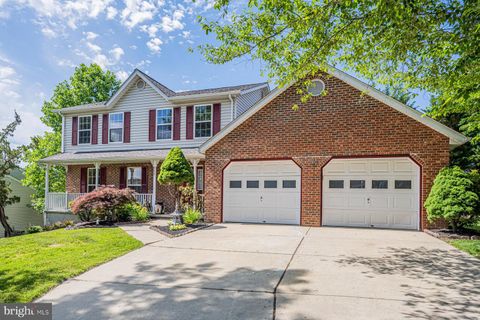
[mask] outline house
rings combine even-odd
[[[6,207],[5,209],[5,213],[8,218],[9,225],[16,231],[23,231],[30,226],[35,225],[42,225],[42,216],[30,206],[32,196],[35,191],[31,188],[22,185],[21,180],[24,179],[24,174],[19,168],[11,171],[9,175],[6,176],[6,180],[12,190],[11,195],[18,196],[20,201]],[[4,228],[0,223],[0,237],[4,237]]]
[[[63,153],[42,160],[48,164],[59,164],[68,166],[67,190],[69,194],[88,192],[100,183],[134,188],[140,198],[153,196],[150,203],[160,200],[172,203],[165,186],[158,186],[152,176],[156,175],[157,167],[172,146],[180,146],[195,169],[196,189],[204,194],[206,219],[213,222],[277,223],[316,226],[376,227],[420,230],[429,227],[423,205],[436,175],[449,161],[449,150],[466,142],[466,137],[339,70],[332,68],[329,72],[312,79],[311,100],[302,104],[295,83],[272,91],[264,84],[176,93],[137,70],[127,80],[116,94],[106,103],[74,107],[60,110],[64,120]],[[291,108],[294,104],[301,106],[296,112]]]

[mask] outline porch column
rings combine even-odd
[[[99,184],[99,171],[101,163],[97,162],[95,164],[94,162],[95,168],[95,188],[98,188]]]
[[[197,168],[199,161],[198,159],[194,159],[193,161],[192,159],[194,177],[194,188],[193,192],[194,198],[193,205],[193,209],[196,209],[197,195]]]
[[[46,225],[47,223],[47,217],[46,213],[48,206],[48,202],[49,184],[49,170],[50,166],[51,165],[47,164],[45,166],[45,196],[44,203],[45,207],[43,213],[43,224]]]
[[[156,193],[157,175],[157,168],[159,161],[157,160],[151,160],[152,168],[153,166],[152,182],[152,186],[153,190],[152,193],[152,197],[151,212],[154,213],[155,213],[156,198]]]

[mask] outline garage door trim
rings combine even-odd
[[[381,155],[357,155],[335,156],[331,156],[328,161],[324,163],[320,169],[321,178],[320,185],[321,196],[320,215],[320,226],[323,226],[323,187],[324,177],[323,170],[332,160],[339,159],[354,159],[369,158],[373,159],[378,158],[408,158],[416,164],[419,168],[419,208],[418,213],[419,217],[419,226],[418,230],[423,231],[423,222],[422,207],[423,201],[422,197],[423,185],[423,167],[421,163],[414,158],[409,154],[395,154],[391,155],[387,154],[383,154]]]
[[[221,212],[220,210],[221,216],[221,221],[224,222],[224,179],[225,171],[231,163],[236,162],[244,162],[267,161],[281,161],[290,160],[298,166],[300,170],[300,225],[302,225],[303,209],[303,169],[301,165],[294,159],[290,157],[286,157],[282,158],[259,158],[237,159],[230,159],[222,169],[221,182]]]

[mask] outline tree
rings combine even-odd
[[[108,71],[104,71],[96,64],[87,65],[81,64],[75,70],[73,74],[68,81],[63,81],[56,86],[51,99],[43,103],[41,121],[52,129],[52,132],[46,132],[42,135],[33,137],[30,144],[24,148],[25,151],[23,160],[26,162],[26,166],[24,184],[31,187],[35,190],[32,201],[33,207],[39,212],[43,210],[44,200],[45,171],[44,167],[38,165],[38,160],[61,152],[61,145],[62,119],[60,115],[52,111],[78,105],[106,101],[119,88],[120,82],[112,72]],[[65,191],[65,168],[56,166],[50,169],[50,190],[53,192],[61,192]]]
[[[9,140],[13,135],[17,127],[22,122],[19,116],[15,111],[15,120],[0,131],[0,185],[0,222],[5,230],[4,233],[5,237],[9,237],[13,234],[13,230],[8,222],[8,218],[5,213],[5,207],[20,201],[19,197],[14,195],[10,195],[11,190],[5,178],[13,169],[17,167],[21,153],[21,148],[16,148],[12,147]]]
[[[179,147],[173,147],[170,151],[165,159],[162,163],[159,175],[158,176],[158,181],[163,184],[167,184],[175,187],[175,213],[179,213],[180,193],[179,187],[185,184],[193,184],[194,178],[193,172],[190,164],[185,157],[182,151]]]
[[[439,219],[444,219],[452,228],[454,232],[463,226],[475,223],[480,218],[480,212],[477,211],[478,206],[479,196],[475,192],[475,185],[468,173],[464,172],[461,168],[456,166],[443,168],[436,177],[429,195],[425,203],[425,207],[427,210],[427,218],[431,223]]]
[[[263,0],[248,1],[247,6],[239,11],[232,0],[216,0],[214,6],[221,15],[210,20],[200,17],[200,22],[206,34],[215,33],[217,42],[200,46],[200,50],[209,62],[222,64],[245,56],[262,62],[262,71],[281,86],[327,70],[329,66],[340,67],[379,85],[426,90],[434,96],[434,105],[430,111],[431,116],[456,128],[472,139],[460,154],[453,157],[453,162],[478,168],[480,163],[480,90],[480,7],[476,0],[429,0],[401,1],[385,0],[339,1],[297,0],[293,1]],[[308,81],[304,81],[304,86],[308,86]]]

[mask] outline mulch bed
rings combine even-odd
[[[169,226],[152,226],[149,228],[171,238],[178,237],[185,235],[192,232],[206,228],[212,225],[214,225],[210,223],[200,223],[196,224],[192,224],[188,225],[186,229],[179,230],[175,230],[173,231],[169,230]]]
[[[425,232],[435,237],[442,239],[455,240],[453,239],[476,240],[480,240],[480,233],[474,230],[468,229],[463,230],[459,230],[456,232],[454,232],[450,229],[427,229],[429,230],[425,230]]]
[[[66,227],[65,229],[68,230],[72,230],[86,228],[113,228],[117,227],[114,222],[106,221],[99,221],[98,225],[95,221],[92,222],[84,222],[76,223],[75,225]]]

